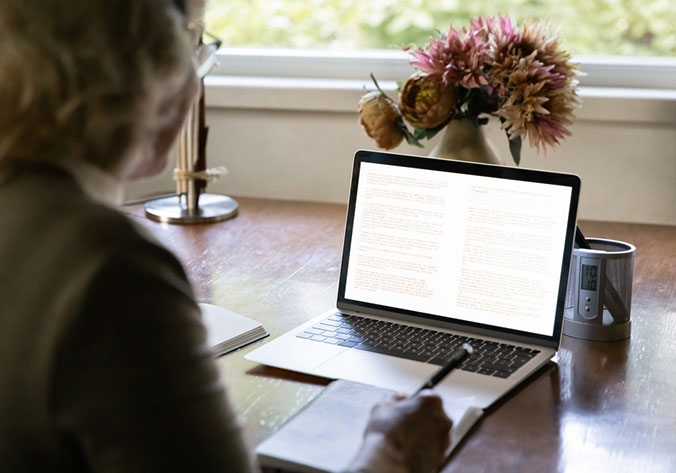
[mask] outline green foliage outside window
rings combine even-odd
[[[670,0],[371,0],[209,0],[206,23],[209,29],[223,38],[225,46],[248,46],[278,48],[381,49],[399,49],[407,45],[423,45],[431,35],[447,31],[451,23],[458,29],[468,24],[469,18],[481,15],[507,14],[520,23],[524,18],[548,19],[554,28],[560,27],[567,48],[574,54],[633,56],[676,56],[676,0]]]

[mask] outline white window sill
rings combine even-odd
[[[358,99],[365,93],[365,87],[369,90],[374,90],[373,84],[364,80],[284,77],[226,75],[215,74],[206,78],[207,107],[265,110],[303,111],[337,113],[356,113]],[[668,126],[676,125],[676,89],[652,89],[620,87],[606,87],[586,86],[578,89],[583,104],[576,114],[578,120],[641,123],[656,123]],[[379,83],[393,98],[396,94],[396,82],[384,80]]]

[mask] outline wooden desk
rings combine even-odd
[[[581,222],[581,227],[586,236],[611,238],[630,242],[638,247],[635,264],[632,314],[633,326],[631,339],[621,342],[590,342],[564,337],[557,363],[550,363],[522,387],[508,396],[487,414],[450,461],[443,472],[610,472],[676,472],[676,227],[648,225]],[[345,207],[341,205],[287,202],[240,198],[241,213],[235,219],[217,224],[187,227],[157,224],[143,218],[141,205],[125,208],[181,258],[193,283],[198,301],[211,302],[260,321],[274,337],[335,305],[343,232]],[[259,366],[242,358],[262,341],[218,360],[236,410],[241,414],[249,442],[260,442],[321,391],[327,380]]]

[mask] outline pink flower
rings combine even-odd
[[[439,39],[432,39],[425,48],[420,48],[411,54],[413,58],[411,64],[422,72],[441,77],[445,85],[454,86],[458,85],[468,89],[477,88],[488,83],[484,69],[489,51],[489,45],[482,36],[482,30],[464,30],[462,35],[451,26],[448,35],[443,36]]]
[[[480,34],[485,42],[489,42],[495,37],[502,37],[509,41],[513,41],[516,36],[516,26],[511,18],[499,15],[496,17],[491,17],[483,16],[471,19],[470,24],[470,30],[475,31]]]
[[[550,33],[546,24],[526,22],[514,32],[512,37],[496,37],[492,51],[490,73],[499,95],[505,99],[497,114],[503,119],[503,127],[511,138],[517,136],[528,139],[530,144],[539,150],[557,145],[561,139],[570,134],[568,128],[575,108],[579,102],[576,92],[577,64],[570,62],[570,55],[561,49],[559,37]]]

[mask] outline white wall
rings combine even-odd
[[[210,166],[225,165],[230,171],[228,175],[209,187],[209,192],[222,192],[230,195],[265,197],[282,199],[346,202],[353,153],[360,148],[375,149],[375,143],[362,132],[355,108],[362,90],[292,90],[213,84],[207,89],[208,123],[211,129],[208,145],[208,162]],[[583,184],[579,217],[583,219],[676,224],[676,96],[658,97],[599,89],[584,91],[584,104],[572,129],[573,134],[556,150],[540,156],[525,146],[521,166],[574,173],[581,176]],[[150,181],[132,184],[128,190],[128,199],[160,191],[172,191],[174,187],[168,171]],[[505,136],[493,123],[489,128],[489,135],[507,161],[511,161]],[[404,145],[394,150],[401,153],[426,154],[432,147],[431,143],[422,150]]]

